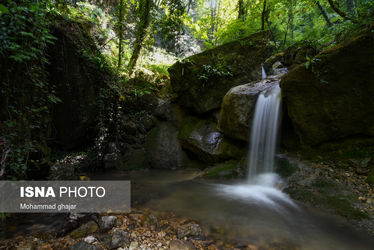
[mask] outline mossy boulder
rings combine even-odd
[[[170,123],[164,122],[160,122],[148,135],[146,141],[146,156],[148,157],[148,161],[149,165],[153,168],[162,169],[174,169],[182,167],[184,158],[185,157],[178,139],[178,132],[176,128]]]
[[[200,120],[196,118],[191,118],[186,121],[184,125],[179,132],[179,138],[182,144],[182,147],[199,160],[206,163],[211,163],[223,161],[230,159],[242,157],[245,153],[244,147],[243,147],[228,139],[224,138],[223,134],[218,131],[214,122],[207,120]]]
[[[219,131],[223,132],[225,136],[244,141],[248,141],[252,120],[252,118],[258,96],[261,92],[279,83],[279,76],[275,76],[259,82],[254,82],[234,87],[227,92],[223,99],[218,124]]]
[[[182,61],[175,64],[169,68],[171,83],[173,90],[178,96],[178,101],[181,106],[192,110],[197,113],[203,113],[211,111],[220,107],[223,97],[230,88],[248,82],[261,79],[261,65],[270,54],[271,48],[268,41],[269,37],[269,32],[260,32],[246,38],[222,45],[217,47],[189,57]]]
[[[296,133],[302,145],[313,146],[335,141],[344,141],[345,139],[358,137],[373,138],[374,134],[374,70],[374,33],[368,32],[351,39],[321,53],[306,64],[299,65],[283,77],[280,83],[282,91],[282,97]]]

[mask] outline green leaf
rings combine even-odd
[[[0,4],[0,15],[3,14],[8,14],[9,12],[8,8],[2,4]]]
[[[62,102],[62,100],[56,96],[52,94],[50,94],[49,96],[48,94],[48,99],[53,103],[55,104],[58,103]]]
[[[307,61],[305,65],[306,69],[309,69],[310,65],[310,61],[308,61],[308,63]]]

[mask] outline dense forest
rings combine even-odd
[[[99,214],[46,220],[63,221],[53,229],[40,227],[37,238],[43,239],[40,232],[56,231],[41,242],[30,243],[27,220],[1,211],[0,246],[12,247],[19,238],[29,247],[48,249],[186,249],[302,249],[319,234],[303,231],[308,239],[301,240],[271,231],[276,237],[256,237],[263,228],[245,229],[227,212],[238,214],[239,221],[245,221],[251,216],[238,209],[228,208],[227,201],[216,201],[221,212],[216,218],[233,218],[231,222],[212,222],[202,216],[216,209],[206,205],[212,197],[208,187],[194,186],[199,182],[248,180],[249,189],[240,193],[240,199],[256,199],[294,215],[296,225],[315,220],[327,225],[331,219],[330,230],[341,227],[341,223],[319,214],[301,214],[293,201],[339,216],[353,226],[351,237],[343,237],[352,231],[324,232],[320,233],[337,244],[335,249],[365,249],[372,242],[374,210],[374,81],[374,1],[370,0],[74,0],[0,0],[0,180],[57,180],[134,179],[132,213],[113,216]],[[175,206],[191,198],[185,190],[191,190],[203,207],[200,214],[197,207]],[[145,202],[155,200],[174,203],[157,209]],[[148,178],[162,182],[143,190],[143,181]],[[254,216],[273,218],[275,212],[260,214],[252,203]],[[313,243],[311,249],[325,249],[327,242]],[[252,186],[267,188],[257,191],[262,195],[253,194]],[[264,174],[277,173],[269,179],[256,178]],[[171,212],[157,215],[150,213],[153,209]],[[280,224],[275,218],[276,229],[287,231]],[[143,239],[147,230],[152,246]],[[241,200],[236,205],[243,208],[249,204]],[[173,180],[178,184],[163,183],[164,179]],[[293,236],[304,227],[289,231]],[[22,221],[15,230],[9,225]],[[180,201],[170,194],[175,189]],[[364,232],[356,238],[356,228]],[[228,194],[230,199],[236,195],[234,191]],[[93,235],[95,240],[85,240]]]

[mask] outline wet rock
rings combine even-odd
[[[196,249],[192,242],[188,241],[180,240],[172,240],[170,243],[170,250],[194,250]]]
[[[180,240],[181,239],[185,237],[199,237],[202,235],[202,231],[201,227],[197,224],[193,223],[190,223],[190,224],[179,226],[177,230],[177,236]]]
[[[218,124],[218,129],[226,135],[232,138],[244,141],[248,141],[250,129],[252,123],[252,119],[257,99],[259,94],[263,91],[273,86],[279,82],[280,76],[276,78],[271,78],[264,81],[256,82],[258,83],[253,82],[248,84],[242,85],[237,86],[229,90],[223,99]]]
[[[117,221],[117,217],[115,216],[104,216],[100,218],[99,224],[100,228],[102,231],[106,231],[111,229],[115,226]]]
[[[244,171],[245,161],[227,161],[229,162],[220,163],[211,168],[210,168],[204,173],[204,177],[206,178],[217,179],[225,179],[236,178],[239,176],[244,176]]]
[[[164,169],[173,169],[180,168],[183,164],[183,154],[181,146],[178,140],[178,133],[175,127],[169,123],[161,122],[151,131],[147,137],[146,142],[146,154],[148,158],[149,165],[153,168]]]
[[[223,134],[216,129],[216,124],[210,121],[206,120],[201,120],[194,118],[185,121],[184,125],[179,132],[179,137],[182,143],[182,147],[190,152],[202,162],[211,163],[222,161],[229,159],[242,157],[245,154],[243,148],[239,145],[237,145],[232,141],[228,139],[224,138]]]
[[[87,223],[82,225],[78,228],[74,230],[70,233],[70,236],[73,238],[78,238],[83,237],[96,232],[100,229],[99,228],[96,222],[92,221],[91,221]]]
[[[268,40],[269,36],[269,32],[260,32],[243,39],[222,45],[187,58],[181,62],[178,62],[169,68],[171,83],[174,92],[178,95],[177,99],[180,105],[197,113],[204,113],[220,108],[223,97],[229,89],[243,83],[261,79],[261,64],[270,55],[270,48]],[[213,73],[218,71],[220,74]]]
[[[374,68],[374,61],[371,56],[374,52],[374,33],[368,32],[357,36],[320,53],[309,64],[307,68],[305,63],[296,67],[283,77],[280,83],[282,91],[282,99],[285,104],[293,126],[301,144],[305,146],[314,146],[326,143],[335,142],[335,148],[353,146],[362,143],[372,143],[374,139],[374,98],[374,71],[365,69]]]

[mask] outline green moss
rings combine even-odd
[[[324,203],[329,207],[335,211],[337,213],[347,218],[358,219],[362,219],[370,217],[367,214],[352,206],[352,201],[347,197],[341,195],[337,195],[333,196],[325,194],[326,195],[319,200]]]
[[[372,169],[369,173],[367,178],[367,182],[370,184],[374,185],[374,169]]]
[[[203,177],[208,178],[218,179],[222,178],[226,179],[227,178],[234,178],[238,176],[238,170],[237,172],[238,164],[235,162],[229,162],[218,165],[218,166],[208,170]]]
[[[183,125],[179,131],[178,135],[179,139],[187,139],[192,131],[196,128],[196,123],[199,121],[196,119],[190,118],[185,120]]]
[[[292,175],[292,174],[296,172],[297,168],[297,166],[293,164],[290,163],[287,159],[283,158],[278,158],[277,161],[277,165],[276,172],[283,177],[288,177]]]
[[[309,189],[306,187],[301,186],[287,189],[286,192],[290,194],[292,198],[304,202],[310,203],[318,207],[331,211],[336,214],[340,215],[348,219],[353,219],[357,220],[362,219],[369,218],[368,214],[360,210],[353,205],[358,202],[358,197],[353,194],[348,195],[344,194],[332,194],[331,190],[339,190],[339,187],[337,187],[328,182],[324,181],[320,179],[318,179],[311,185],[315,188]]]
[[[318,178],[311,184],[313,187],[320,188],[330,188],[336,186],[330,182],[329,182],[322,178]]]

